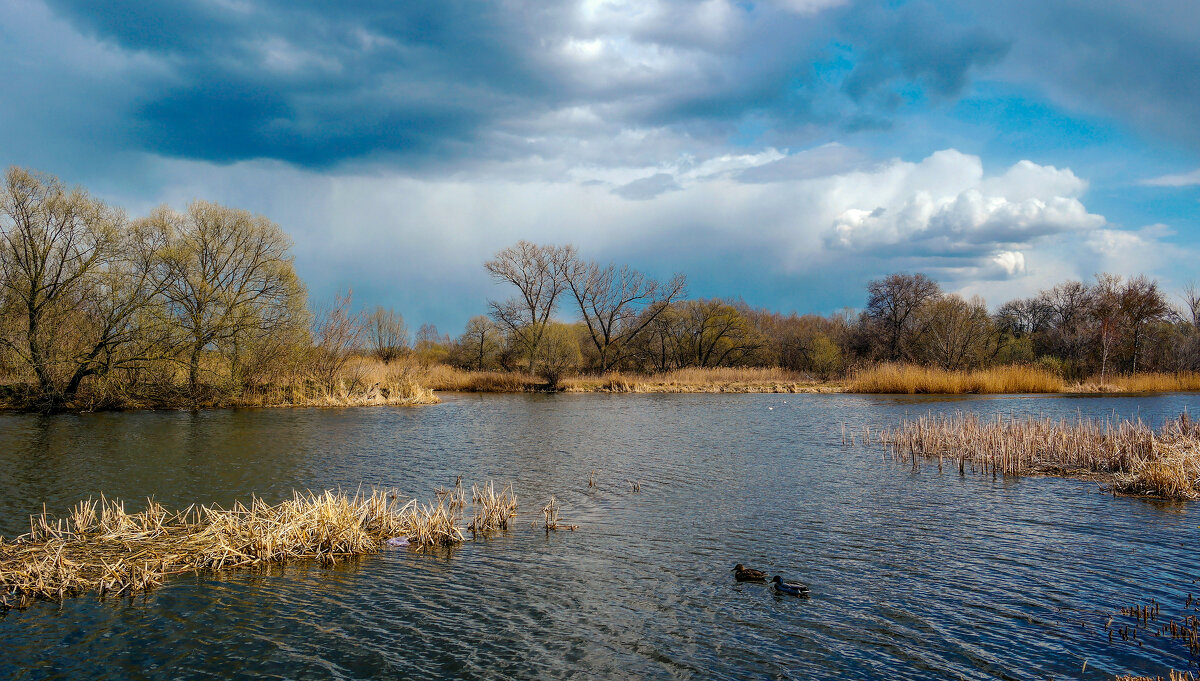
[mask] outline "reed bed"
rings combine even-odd
[[[847,387],[847,392],[893,394],[1000,394],[1023,393],[1059,393],[1067,390],[1066,384],[1057,374],[1040,368],[1018,365],[1003,366],[970,371],[959,371],[905,364],[883,364],[858,371],[852,375]]]
[[[316,560],[326,565],[346,557],[376,553],[387,539],[400,538],[419,548],[450,546],[466,540],[462,528],[465,501],[460,482],[432,503],[422,504],[414,499],[403,501],[394,491],[376,490],[349,495],[339,492],[294,492],[292,498],[273,505],[257,498],[228,507],[195,505],[173,513],[151,499],[143,512],[127,513],[124,502],[103,497],[80,502],[65,517],[55,518],[44,512],[31,518],[29,532],[7,542],[0,538],[0,611],[24,607],[39,599],[59,599],[88,592],[104,594],[131,594],[159,586],[168,576],[227,568],[252,568],[298,560]],[[477,533],[505,527],[517,508],[511,485],[498,493],[491,482],[474,489],[476,508],[470,529]]]
[[[893,429],[877,433],[877,441],[890,449],[893,457],[917,467],[919,461],[936,460],[940,471],[947,462],[963,474],[967,469],[997,475],[1056,475],[1106,481],[1114,493],[1172,499],[1194,499],[1200,497],[1200,425],[1185,413],[1154,430],[1138,420],[1057,420],[1031,417],[984,420],[972,414],[951,415],[929,415],[905,421]],[[864,431],[864,441],[871,442],[871,431]]]

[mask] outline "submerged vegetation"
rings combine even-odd
[[[52,518],[46,512],[31,518],[30,532],[6,542],[0,537],[0,610],[24,607],[39,599],[59,599],[92,591],[101,594],[129,594],[154,588],[171,575],[230,568],[251,568],[306,559],[329,564],[344,558],[377,552],[386,540],[399,537],[419,548],[450,546],[464,541],[463,524],[466,502],[461,484],[442,492],[434,503],[422,504],[415,499],[404,501],[394,492],[377,490],[350,495],[331,491],[294,493],[292,498],[272,506],[259,498],[224,509],[216,506],[195,506],[173,513],[151,500],[144,511],[128,513],[123,502],[102,498],[80,502],[63,518]],[[472,489],[474,506],[469,531],[478,536],[505,529],[516,512],[517,500],[510,485],[497,492],[493,482]]]
[[[1184,413],[1156,430],[1137,420],[1058,420],[1030,417],[983,420],[972,414],[930,415],[904,421],[895,428],[877,434],[875,440],[889,449],[895,459],[918,466],[921,461],[936,461],[940,471],[948,464],[958,470],[1005,476],[1046,475],[1092,479],[1106,483],[1113,493],[1180,500],[1200,498],[1200,424]],[[869,431],[865,440],[872,441]]]

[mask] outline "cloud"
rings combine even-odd
[[[803,148],[855,121],[876,127],[890,125],[896,92],[943,101],[960,94],[973,74],[1003,58],[1005,41],[928,3],[910,3],[888,12],[861,9],[844,0],[784,0],[764,3],[600,0],[550,5],[520,2],[366,3],[348,7],[266,0],[143,4],[126,0],[102,6],[83,0],[25,0],[0,8],[0,24],[13,27],[0,46],[0,62],[17,59],[39,65],[41,83],[113,83],[113,88],[95,87],[87,106],[60,106],[52,123],[31,115],[40,94],[7,104],[9,118],[59,138],[71,126],[93,134],[72,138],[76,143],[222,163],[269,158],[321,170],[363,164],[418,173],[459,171],[463,165],[576,155],[602,149],[610,138],[629,131],[651,135],[666,131],[698,150],[727,151],[730,137],[750,129],[767,144]],[[835,45],[849,46],[852,65],[834,73],[819,63]],[[47,35],[25,39],[26,27]]]
[[[682,156],[668,164],[617,169],[580,166],[554,176],[515,166],[490,168],[486,174],[418,177],[396,173],[326,174],[278,162],[252,161],[224,166],[194,161],[161,161],[152,174],[164,182],[146,197],[108,195],[137,214],[162,199],[178,206],[197,196],[213,197],[266,214],[294,236],[298,269],[318,301],[351,286],[359,303],[393,305],[415,323],[429,321],[452,331],[486,308],[486,298],[503,294],[487,278],[480,264],[498,250],[521,238],[550,243],[575,243],[587,257],[631,264],[663,278],[678,270],[688,274],[692,296],[743,296],[751,303],[785,310],[822,311],[861,305],[864,282],[892,270],[924,271],[954,289],[1001,301],[1000,293],[1021,295],[1067,277],[1087,277],[1127,254],[1137,263],[1169,269],[1180,250],[1162,247],[1171,235],[1162,228],[1125,231],[1083,207],[1085,182],[1067,169],[1022,162],[988,173],[979,157],[950,149],[917,160],[873,159],[861,149],[819,147],[787,154],[772,148],[702,161]],[[829,164],[821,173],[809,162],[829,156],[854,160]]]
[[[1148,186],[1171,187],[1178,187],[1195,186],[1200,185],[1200,169],[1189,172],[1178,174],[1170,174],[1143,180],[1139,183]]]
[[[613,190],[617,195],[630,200],[644,200],[653,198],[665,192],[674,191],[681,189],[673,176],[667,173],[657,173],[651,176],[632,181]]]
[[[1106,225],[1103,217],[1089,213],[1078,198],[1087,186],[1070,171],[1023,161],[996,177],[984,178],[980,159],[952,150],[938,152],[918,163],[895,163],[882,171],[850,177],[834,192],[860,194],[867,204],[848,208],[837,215],[826,241],[831,248],[858,251],[882,250],[947,257],[984,255],[991,260],[1018,247],[1026,246],[1041,238],[1065,232],[1094,230]],[[1009,254],[996,262],[1007,263],[1011,272],[1018,272],[1017,259]]]

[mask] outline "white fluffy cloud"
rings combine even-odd
[[[985,177],[979,158],[951,150],[938,152],[918,163],[894,162],[883,171],[847,178],[847,191],[860,195],[861,203],[838,214],[828,239],[830,247],[854,250],[886,249],[914,252],[964,253],[992,258],[1001,253],[1018,253],[1013,247],[1027,247],[1035,240],[1058,233],[1099,229],[1106,223],[1103,217],[1088,212],[1078,197],[1086,190],[1086,184],[1069,171],[1022,161],[996,177]]]

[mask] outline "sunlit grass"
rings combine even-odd
[[[1034,367],[1014,365],[967,371],[957,371],[906,364],[884,364],[858,371],[849,379],[847,391],[857,393],[929,394],[995,394],[1018,393],[1051,393],[1064,392],[1067,386],[1059,376],[1049,371]]]
[[[128,513],[123,502],[102,498],[80,502],[62,519],[44,513],[31,517],[29,532],[11,541],[0,540],[0,610],[26,606],[38,599],[58,599],[87,592],[125,594],[149,590],[172,575],[218,569],[254,567],[305,559],[326,563],[378,551],[385,540],[400,536],[418,548],[449,546],[464,541],[463,524],[466,502],[460,483],[437,496],[437,501],[423,505],[414,499],[404,501],[394,492],[377,490],[349,495],[339,492],[295,492],[291,499],[272,505],[258,498],[226,508],[202,505],[171,513],[152,500],[142,512]],[[506,528],[517,507],[511,485],[497,492],[492,482],[474,488],[471,532],[482,533]]]

